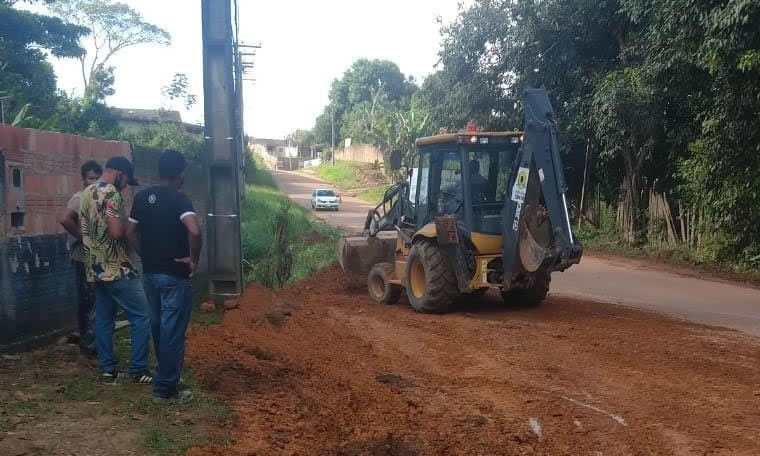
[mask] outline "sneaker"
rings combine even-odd
[[[101,378],[105,383],[116,384],[121,374],[117,371],[112,371],[110,372],[101,372]]]
[[[151,372],[146,370],[140,373],[131,376],[134,383],[143,384],[151,384],[153,381],[153,376]]]
[[[169,397],[153,396],[152,400],[154,404],[164,405],[175,404],[184,404],[188,403],[193,400],[193,395],[192,390],[187,389],[177,391],[174,395]]]

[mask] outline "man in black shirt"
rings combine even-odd
[[[159,158],[159,174],[162,184],[142,190],[135,196],[130,219],[133,225],[132,240],[141,255],[143,267],[143,283],[149,306],[149,314],[158,366],[154,381],[153,402],[160,403],[177,400],[186,402],[192,399],[192,393],[188,390],[180,388],[180,375],[184,358],[185,336],[192,308],[192,289],[190,279],[195,271],[202,245],[202,237],[193,206],[188,197],[179,191],[184,182],[185,158],[180,152],[166,149]]]

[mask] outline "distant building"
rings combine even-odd
[[[164,123],[170,123],[182,126],[187,133],[198,135],[203,135],[203,126],[183,122],[179,111],[158,109],[142,109],[112,108],[112,111],[116,117],[118,124],[123,130],[132,131],[138,131],[144,129],[149,126]]]
[[[265,152],[272,157],[281,158],[295,158],[299,156],[299,152],[298,148],[294,146],[290,146],[287,140],[279,139],[251,138],[248,145],[256,152]]]

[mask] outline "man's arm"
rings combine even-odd
[[[113,191],[106,194],[103,203],[105,206],[105,219],[109,236],[114,239],[122,239],[127,236],[128,222],[124,209],[123,199],[120,193]]]
[[[190,257],[187,259],[177,259],[177,261],[184,262],[190,266],[192,277],[198,264],[202,247],[202,234],[197,221],[197,216],[193,213],[185,213],[181,219],[188,232],[188,239],[190,250]]]
[[[132,249],[142,256],[141,241],[140,239],[137,220],[130,218],[127,228],[127,232],[126,236]]]
[[[117,215],[107,214],[106,217],[106,222],[109,236],[114,239],[122,239],[127,236],[128,222],[127,220]]]
[[[67,208],[64,214],[59,220],[60,225],[70,234],[77,239],[81,239],[81,229],[80,227],[78,213],[71,209]]]

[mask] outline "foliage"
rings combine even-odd
[[[245,180],[246,184],[274,189],[278,189],[276,183],[273,177],[267,168],[266,164],[261,160],[259,156],[253,154],[252,150],[248,150],[245,157]]]
[[[43,121],[25,125],[30,127],[53,131],[63,132],[104,139],[115,139],[119,137],[120,131],[116,118],[110,110],[104,103],[91,99],[75,97],[70,97],[61,93],[53,115]]]
[[[295,281],[309,276],[319,269],[335,261],[335,244],[340,234],[324,222],[315,220],[307,210],[295,205],[287,206],[288,197],[274,189],[257,186],[249,186],[242,204],[242,224],[243,256],[245,260],[247,280],[277,287],[279,283],[274,275],[282,261],[282,252],[276,251],[275,234],[279,226],[281,235],[289,241],[286,253],[291,256],[291,269],[287,281]],[[273,220],[279,219],[279,225],[273,226]]]
[[[83,51],[78,43],[79,37],[87,32],[86,28],[67,23],[60,19],[13,8],[14,1],[0,0],[0,97],[4,98],[3,107],[6,119],[14,119],[22,108],[27,105],[23,124],[39,122],[53,114],[57,102],[56,89],[56,79],[52,67],[46,59],[45,50],[55,57],[78,57]]]
[[[404,75],[395,63],[385,60],[377,60],[359,59],[346,71],[340,79],[336,79],[332,82],[329,94],[329,103],[317,119],[313,131],[316,144],[331,144],[332,137],[331,116],[334,121],[336,142],[343,138],[351,137],[349,132],[367,132],[367,124],[376,121],[377,117],[372,114],[372,105],[376,106],[382,97],[383,106],[398,107],[408,106],[412,95],[417,89],[412,78]],[[364,123],[364,125],[349,125],[347,120],[352,118],[354,123]]]
[[[79,55],[85,97],[89,96],[90,92],[97,90],[98,74],[111,70],[109,63],[115,54],[131,46],[150,43],[168,45],[170,41],[170,34],[162,28],[144,21],[140,13],[126,4],[109,0],[57,0],[50,5],[50,9],[58,16],[90,30],[88,52]]]
[[[119,139],[141,146],[159,149],[173,149],[182,152],[191,162],[200,163],[205,146],[204,141],[202,136],[189,133],[186,131],[183,125],[171,122],[160,122],[160,123],[148,125],[138,130],[125,130],[119,135]]]
[[[310,130],[297,129],[286,137],[287,141],[292,145],[299,149],[299,156],[304,156],[305,152],[311,150],[315,144],[315,140],[313,132]]]
[[[162,95],[168,99],[171,103],[178,99],[182,103],[185,109],[189,109],[197,103],[197,99],[196,95],[189,93],[189,81],[186,74],[182,73],[175,73],[170,84],[166,86],[162,87]]]
[[[486,129],[513,128],[520,125],[520,94],[525,87],[546,86],[560,122],[560,146],[564,156],[570,199],[578,200],[582,185],[599,187],[603,201],[618,207],[616,230],[623,243],[648,242],[638,234],[644,232],[647,201],[642,196],[653,190],[673,198],[673,206],[703,210],[706,243],[691,258],[746,262],[760,254],[760,77],[760,3],[749,0],[545,0],[476,0],[461,9],[453,23],[441,26],[440,69],[424,81],[419,95],[429,113],[433,130],[458,130],[471,120]],[[588,183],[583,180],[584,164],[588,155]]]

